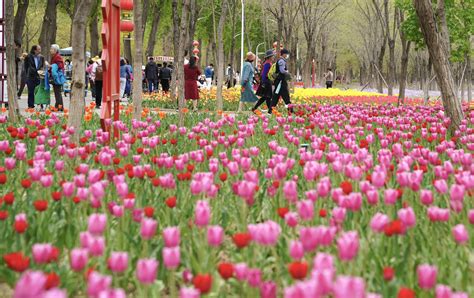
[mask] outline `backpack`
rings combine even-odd
[[[276,61],[276,62],[271,65],[273,66],[271,66],[267,76],[269,81],[273,83],[278,77],[279,73],[279,71],[277,69],[279,60]]]
[[[98,64],[96,69],[95,78],[96,81],[102,81],[103,79],[103,69],[102,64]]]

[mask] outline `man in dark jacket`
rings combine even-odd
[[[38,71],[43,69],[45,65],[44,62],[45,62],[44,58],[41,54],[41,49],[40,45],[34,45],[31,50],[28,56],[25,60],[26,81],[28,90],[28,108],[34,108],[35,94],[34,96],[35,87],[40,84],[40,77]]]
[[[289,51],[286,49],[281,50],[281,55],[277,62],[276,72],[278,75],[274,83],[275,89],[273,95],[272,104],[272,108],[277,106],[280,97],[282,97],[286,107],[291,114],[293,111],[291,104],[289,92],[288,81],[291,77],[290,73],[288,72],[287,65],[287,60],[289,57]]]
[[[154,91],[158,91],[158,85],[157,87],[158,81],[158,67],[154,61],[154,57],[150,57],[148,62],[145,68],[145,77],[147,81],[148,86],[148,90],[150,94]]]
[[[160,81],[162,86],[163,92],[168,92],[170,87],[171,74],[172,70],[171,69],[168,65],[166,61],[165,63],[164,61],[163,66],[160,70],[160,75],[159,73]]]

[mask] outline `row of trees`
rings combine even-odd
[[[292,71],[301,73],[305,85],[309,86],[312,80],[321,81],[324,70],[328,67],[335,69],[337,77],[350,82],[357,76],[362,87],[375,87],[382,93],[385,86],[389,95],[394,94],[394,88],[398,87],[400,100],[404,99],[404,91],[407,83],[418,84],[426,93],[435,82],[443,92],[437,69],[440,59],[431,51],[424,26],[431,21],[435,24],[436,40],[442,40],[447,69],[451,73],[454,96],[458,97],[467,88],[467,98],[471,99],[471,73],[472,37],[474,30],[474,4],[472,0],[348,0],[245,0],[245,51],[253,49],[262,42],[266,50],[276,41],[290,50],[291,54],[289,65]],[[182,75],[182,62],[185,48],[191,53],[193,40],[198,40],[201,46],[201,64],[214,62],[218,79],[218,109],[222,109],[221,94],[225,66],[228,62],[236,68],[240,59],[240,26],[241,0],[136,0],[134,11],[135,30],[132,43],[124,41],[124,54],[133,59],[135,71],[139,71],[144,57],[158,52],[175,57],[178,80]],[[85,42],[94,56],[100,48],[98,29],[101,17],[98,0],[90,0],[90,8],[86,12],[81,8],[85,0],[18,0],[14,21],[14,38],[30,40],[31,30],[24,32],[31,6],[43,1],[45,7],[44,20],[38,33],[38,41],[46,50],[52,42],[56,42],[58,23],[66,22],[64,18],[57,19],[58,14],[67,15],[71,23],[69,37],[76,36],[74,30],[78,13],[83,17]],[[425,3],[432,11],[432,15],[419,13],[420,3]],[[183,106],[182,88],[178,88],[177,99]],[[313,65],[316,69],[315,78],[311,78]],[[136,116],[140,113],[139,103],[136,107]],[[141,100],[136,97],[135,104]]]

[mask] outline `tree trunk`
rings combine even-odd
[[[383,65],[385,53],[386,48],[387,40],[385,37],[384,40],[381,46],[377,61],[378,72],[376,69],[377,83],[377,90],[378,92],[383,94],[383,86],[384,86],[382,74],[383,69]]]
[[[72,41],[72,46],[74,50],[72,56],[72,62],[74,66],[72,77],[70,109],[69,113],[68,126],[76,128],[73,137],[74,142],[77,143],[79,139],[81,128],[81,124],[83,120],[83,116],[85,105],[84,95],[85,81],[85,67],[86,63],[85,59],[86,43],[86,36],[87,22],[94,0],[77,0],[76,4],[78,8],[73,19],[72,27],[74,39]]]
[[[464,117],[462,110],[461,104],[456,98],[454,82],[449,62],[449,57],[447,51],[443,47],[443,42],[446,46],[447,40],[443,40],[444,36],[438,32],[436,22],[430,0],[414,0],[414,4],[416,12],[420,21],[420,26],[432,61],[436,61],[433,65],[436,74],[436,78],[441,91],[443,104],[446,114],[451,120],[449,127],[449,132],[452,137],[455,131],[458,127]]]
[[[178,68],[178,63],[181,59],[179,48],[180,44],[179,40],[180,38],[180,20],[178,8],[178,0],[172,0],[172,11],[173,19],[172,17],[173,25],[173,41],[174,51],[173,49],[174,55],[174,67],[172,75],[171,86],[171,99],[174,100],[176,99],[176,81],[178,76],[178,72],[183,70]],[[179,111],[179,109],[179,98],[177,107]]]
[[[20,117],[19,112],[18,102],[16,96],[17,90],[16,67],[15,59],[14,36],[14,19],[13,15],[14,9],[14,5],[13,0],[5,0],[5,25],[4,29],[5,31],[6,53],[7,75],[7,90],[9,106],[8,116],[10,123],[17,123]]]
[[[142,112],[142,82],[141,77],[143,61],[143,33],[144,29],[143,20],[143,4],[142,0],[134,1],[133,10],[133,16],[135,28],[134,32],[135,44],[134,42],[135,49],[133,58],[133,71],[137,78],[137,79],[133,81],[133,90],[135,90],[132,96],[133,98],[134,112],[133,116],[135,120],[140,120]]]
[[[219,111],[223,111],[223,101],[222,92],[224,80],[225,76],[224,75],[225,64],[224,59],[225,59],[224,54],[224,29],[227,12],[228,5],[227,0],[223,0],[222,5],[220,18],[217,31],[218,56],[217,63],[217,91],[216,95],[217,105],[216,109]]]
[[[193,45],[194,37],[196,28],[197,20],[199,16],[199,8],[196,3],[197,0],[190,0],[189,13],[189,25],[187,34],[186,47],[187,50],[189,55],[192,55],[192,52],[194,48]]]
[[[142,44],[144,40],[144,38],[145,32],[148,19],[149,12],[151,9],[151,5],[150,0],[143,0],[142,5],[142,28],[143,26],[142,35]]]
[[[163,1],[160,1],[154,5],[153,12],[153,19],[151,28],[149,34],[148,43],[146,52],[146,56],[153,56],[156,43],[156,37],[158,30],[159,25],[161,18],[161,10],[163,5]]]
[[[472,98],[472,74],[471,63],[470,54],[469,52],[465,54],[465,57],[467,65],[466,74],[467,92],[467,98],[468,102],[471,102]]]
[[[411,43],[409,40],[408,42],[404,33],[401,29],[401,25],[404,21],[404,14],[401,10],[397,8],[396,11],[396,20],[402,47],[401,63],[399,81],[399,85],[398,106],[401,103],[405,104],[405,92],[407,79],[409,54]]]
[[[26,22],[27,12],[29,4],[29,0],[18,0],[17,11],[14,18],[14,39],[17,40],[22,40],[24,27]]]
[[[236,13],[235,15],[236,8],[236,4],[235,0],[231,0],[231,8],[230,12],[231,18],[231,38],[232,36],[231,42],[228,61],[232,66],[235,72],[236,69],[235,64],[235,59],[234,55],[235,49],[235,40],[234,35],[235,37],[236,23]],[[231,84],[232,88],[234,86],[233,79],[231,79]]]
[[[436,13],[438,18],[439,26],[439,32],[441,37],[442,45],[444,48],[449,60],[450,52],[451,52],[450,47],[450,40],[447,22],[445,10],[445,0],[438,0],[437,3],[437,9]]]
[[[57,25],[57,8],[58,0],[47,0],[45,12],[42,25],[41,33],[39,39],[39,43],[43,51],[43,56],[44,54],[46,60],[49,60],[49,55],[50,57],[49,50],[50,46],[54,43],[56,39]]]
[[[90,48],[91,53],[91,57],[95,57],[99,52],[99,42],[100,38],[98,30],[98,12],[99,11],[95,10],[90,20],[89,25],[89,31],[91,43]]]
[[[133,58],[132,60],[131,40],[131,36],[129,33],[128,35],[123,37],[124,51],[124,57],[130,62],[132,62]]]

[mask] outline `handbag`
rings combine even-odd
[[[40,85],[39,85],[35,87],[34,96],[34,103],[38,105],[45,104],[45,105],[49,105],[50,103],[50,90],[45,88],[45,80],[41,80]]]

